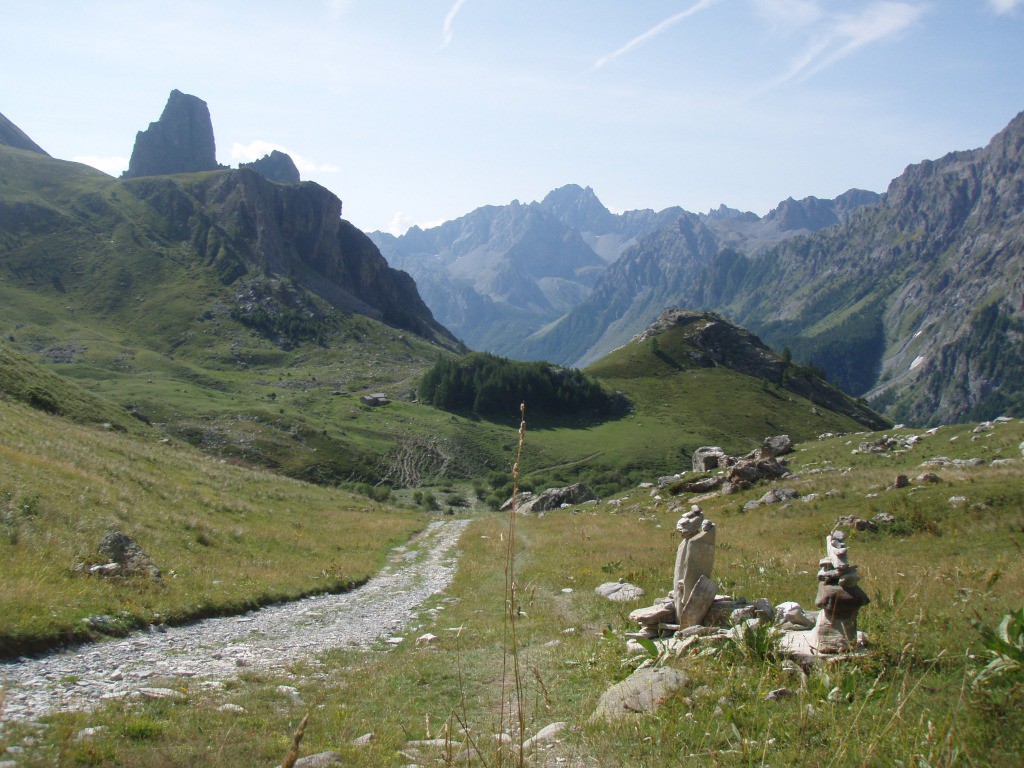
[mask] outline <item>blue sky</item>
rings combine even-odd
[[[235,165],[280,147],[293,155],[303,174],[342,197],[346,217],[362,228],[401,231],[410,224],[433,225],[483,205],[540,199],[551,189],[568,183],[589,184],[612,210],[676,205],[702,212],[721,203],[763,214],[787,196],[833,197],[853,186],[882,191],[909,163],[983,145],[1024,107],[1024,0],[545,0],[348,0],[155,3],[142,0],[34,3],[0,1],[0,110],[56,157],[86,161],[114,174],[126,167],[136,132],[157,119],[172,88],[197,95],[210,105],[221,163]]]

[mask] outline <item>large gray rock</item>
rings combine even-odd
[[[550,488],[538,494],[534,494],[527,498],[524,493],[520,495],[519,503],[516,511],[520,513],[526,513],[546,511],[560,508],[564,505],[574,505],[597,499],[588,487],[581,483],[577,483],[561,488]],[[503,511],[511,507],[511,499],[502,506]]]
[[[161,579],[161,572],[150,556],[126,534],[114,531],[106,535],[98,547],[99,554],[108,558],[110,562],[119,566],[119,575],[132,576],[143,576],[154,579]]]
[[[625,680],[612,686],[603,693],[590,720],[597,721],[604,720],[608,721],[654,711],[672,695],[690,685],[691,681],[689,676],[681,671],[665,667],[640,669]]]
[[[147,130],[138,132],[129,163],[129,167],[124,176],[128,178],[169,174],[198,172],[218,169],[213,128],[207,103],[197,97],[173,89],[158,121],[150,124]]]
[[[762,443],[761,449],[765,457],[776,457],[787,454],[793,451],[793,442],[788,435],[777,435],[779,436],[766,437]]]
[[[643,589],[623,580],[616,582],[610,582],[604,583],[595,588],[595,593],[608,599],[614,602],[628,602],[643,597],[645,593]]]

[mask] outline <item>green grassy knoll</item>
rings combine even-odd
[[[113,429],[141,434],[153,434],[153,430],[124,410],[86,390],[68,379],[52,373],[12,350],[0,341],[0,398],[28,405],[38,410],[61,416],[80,424],[107,425]]]
[[[555,764],[610,766],[716,765],[1017,766],[1024,744],[1021,682],[995,681],[973,688],[972,676],[986,661],[974,620],[994,627],[1004,613],[1020,608],[1024,592],[1022,442],[1024,425],[1018,421],[975,434],[970,426],[943,427],[908,450],[876,455],[850,453],[877,432],[802,443],[788,460],[797,477],[781,482],[818,498],[742,512],[742,505],[764,493],[764,486],[702,502],[707,516],[719,526],[714,579],[733,593],[812,605],[825,536],[841,513],[868,518],[883,510],[897,519],[877,533],[850,532],[850,553],[872,602],[861,611],[859,624],[872,640],[869,653],[813,671],[804,681],[778,663],[733,645],[714,655],[685,655],[666,662],[690,675],[693,684],[654,714],[607,725],[587,721],[601,692],[639,664],[624,648],[631,606],[611,603],[592,594],[596,584],[623,577],[647,589],[649,599],[667,592],[677,540],[672,528],[688,498],[655,499],[645,488],[628,492],[619,505],[586,506],[516,519],[516,576],[521,604],[518,633],[528,735],[556,720],[576,728],[527,765]],[[504,550],[509,521],[491,515],[475,523],[462,538],[460,567],[453,586],[406,633],[405,643],[368,653],[334,652],[316,669],[300,665],[281,676],[244,676],[223,690],[210,692],[198,680],[185,682],[188,698],[181,702],[113,703],[92,713],[54,716],[43,731],[12,728],[1,737],[4,744],[20,744],[30,734],[24,765],[247,766],[279,762],[301,717],[311,713],[301,754],[337,749],[347,765],[447,765],[444,751],[415,755],[407,741],[446,735],[479,745],[486,759],[472,764],[498,765],[491,735],[508,727],[510,689],[501,685],[505,631]],[[913,477],[927,470],[939,474],[940,481],[885,491],[898,472]],[[934,456],[984,459],[981,466],[922,467]],[[277,691],[278,684],[297,686],[305,704],[297,704]],[[106,725],[90,742],[74,740],[81,727]],[[439,637],[433,644],[416,646],[411,639],[428,631]],[[368,746],[354,746],[351,740],[370,731],[378,737]],[[785,687],[793,694],[779,701],[766,700],[768,692]],[[536,455],[529,441],[522,462],[529,468]],[[224,703],[240,704],[244,713],[219,710]]]
[[[0,630],[0,655],[9,656],[97,636],[84,620],[94,615],[115,615],[121,630],[157,622],[176,623],[207,615],[242,612],[259,605],[321,592],[342,590],[368,577],[381,565],[386,551],[424,524],[420,515],[380,506],[346,493],[232,465],[157,436],[137,437],[75,424],[18,404],[0,403]],[[146,550],[165,574],[160,583],[137,578],[107,580],[74,574],[76,564],[99,562],[96,548],[108,531],[124,531]]]

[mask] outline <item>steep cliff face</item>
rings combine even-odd
[[[694,295],[692,306],[713,306],[760,333],[776,347],[790,346],[796,358],[823,366],[831,379],[855,394],[862,394],[896,419],[925,424],[995,416],[1007,410],[1024,412],[1024,316],[1024,171],[1024,115],[1017,117],[983,149],[952,153],[938,160],[913,165],[891,183],[882,203],[853,214],[843,225],[771,248],[758,258],[713,259],[703,285],[728,285],[724,290]]]
[[[129,163],[129,169],[123,174],[126,178],[217,170],[215,142],[211,118],[207,104],[199,98],[173,90],[159,120],[150,124],[147,130],[138,132]]]
[[[408,274],[391,268],[367,236],[341,218],[342,203],[334,194],[312,182],[286,186],[272,183],[253,170],[245,169],[183,179],[143,179],[125,182],[128,189],[163,215],[175,236],[189,241],[217,271],[223,282],[230,284],[247,274],[288,278],[343,312],[356,312],[414,332],[446,346],[460,347],[453,335],[435,321]]]

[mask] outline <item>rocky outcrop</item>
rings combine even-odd
[[[417,334],[452,349],[465,350],[456,338],[435,320],[418,293],[410,275],[391,268],[367,236],[341,217],[342,202],[335,194],[311,181],[292,186],[272,183],[250,168],[197,177],[186,182],[147,178],[125,182],[130,191],[165,216],[174,238],[188,241],[216,271],[225,284],[239,284],[239,295],[259,298],[259,309],[266,313],[273,303],[284,304],[283,310],[315,311],[313,307],[295,305],[296,286],[317,296],[337,310],[362,314]],[[260,284],[243,286],[240,279],[246,276]],[[239,310],[244,317],[248,304],[240,300]]]
[[[98,555],[106,561],[88,567],[83,562],[75,570],[92,576],[109,577],[115,576],[124,577],[143,577],[157,581],[161,580],[161,572],[152,559],[132,538],[121,532],[112,532],[104,537],[97,550]]]
[[[596,500],[596,496],[587,486],[581,483],[576,483],[562,488],[549,488],[540,493],[522,492],[514,499],[509,499],[501,506],[501,511],[507,511],[512,509],[514,500],[516,512],[524,514],[558,509]]]
[[[287,154],[274,149],[271,153],[253,162],[240,164],[239,168],[249,168],[259,173],[270,181],[287,184],[299,184],[301,180],[299,171],[291,157]]]
[[[23,131],[6,117],[0,113],[0,145],[8,146],[17,149],[29,151],[48,156],[48,154]]]
[[[147,130],[138,132],[125,178],[206,171],[218,169],[213,128],[207,104],[199,98],[173,90],[158,121],[150,124]]]

